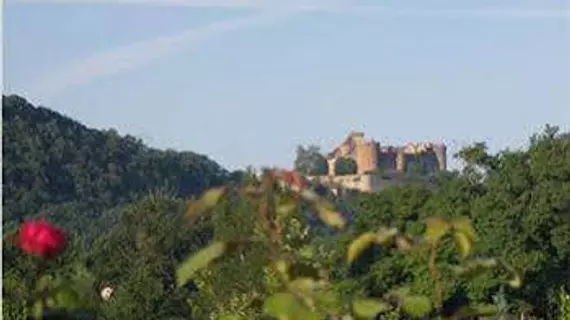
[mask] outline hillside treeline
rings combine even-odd
[[[80,221],[101,222],[103,226],[112,225],[115,213],[105,213],[123,204],[127,204],[152,193],[165,192],[177,197],[188,197],[198,194],[206,188],[227,182],[230,176],[229,172],[207,157],[191,152],[164,151],[147,147],[141,140],[131,136],[120,136],[114,129],[102,131],[88,128],[80,123],[47,108],[33,106],[20,96],[4,96],[2,106],[3,130],[3,222],[12,222],[33,216],[47,216],[68,229],[84,228]]]
[[[141,141],[129,136],[121,137],[116,132],[90,129],[73,120],[45,108],[32,106],[19,96],[3,97],[3,225],[5,234],[15,231],[20,221],[41,216],[67,230],[73,236],[65,253],[53,261],[41,262],[24,254],[5,237],[3,245],[3,319],[25,319],[30,314],[26,303],[37,295],[37,287],[31,280],[43,275],[80,279],[88,284],[93,300],[98,302],[94,311],[98,319],[218,319],[222,316],[237,316],[229,319],[267,319],[261,302],[275,291],[265,268],[266,248],[253,246],[212,266],[183,287],[176,286],[176,269],[186,256],[216,239],[257,234],[260,222],[252,214],[251,203],[237,197],[223,199],[208,216],[188,222],[188,199],[214,186],[256,180],[242,173],[230,173],[206,157],[189,152],[162,151],[147,147]],[[286,229],[304,246],[315,248],[312,258],[333,271],[328,275],[341,295],[382,296],[389,288],[405,286],[416,294],[433,295],[429,268],[418,262],[423,256],[372,247],[352,266],[344,264],[348,243],[358,235],[382,226],[392,226],[413,234],[423,233],[425,219],[433,216],[449,219],[468,216],[479,236],[472,249],[476,257],[501,257],[523,274],[523,286],[517,290],[506,286],[501,274],[491,273],[478,276],[475,281],[463,281],[441,274],[448,309],[460,300],[499,306],[501,317],[524,314],[535,319],[564,319],[560,296],[570,291],[570,135],[550,126],[533,136],[524,150],[506,150],[489,155],[484,143],[477,143],[456,155],[466,164],[461,172],[446,172],[437,178],[434,187],[411,183],[402,187],[393,187],[374,194],[351,193],[332,200],[352,221],[344,232],[333,231],[325,225],[301,219]],[[457,262],[457,257],[444,249],[437,262],[443,269]],[[102,302],[98,292],[109,286],[115,289],[112,299]],[[312,212],[302,208],[306,216]]]

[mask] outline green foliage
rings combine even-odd
[[[342,157],[337,160],[335,167],[335,175],[349,175],[356,174],[357,172],[357,164],[355,160],[349,157]]]
[[[202,250],[198,253],[188,258],[177,270],[177,282],[178,286],[182,286],[192,279],[192,278],[197,271],[206,267],[220,257],[227,251],[228,247],[228,243],[222,242],[214,242],[206,248]]]
[[[557,304],[558,308],[557,313],[557,319],[560,320],[569,320],[570,318],[570,295],[563,287],[559,289],[557,299]]]
[[[355,299],[352,304],[352,309],[356,317],[364,319],[372,319],[378,314],[383,313],[392,309],[391,305],[383,301],[377,299],[373,299],[367,298],[369,299]]]
[[[82,229],[84,237],[88,232],[94,237],[107,227],[107,220],[101,216],[106,210],[137,200],[154,190],[170,190],[176,196],[184,197],[200,193],[207,188],[227,182],[229,173],[207,157],[189,152],[162,151],[147,147],[140,140],[128,135],[121,137],[115,130],[101,131],[88,128],[71,119],[45,108],[32,106],[23,98],[16,96],[4,96],[2,101],[3,131],[3,223],[32,216],[48,216],[59,225],[69,230]],[[77,212],[81,212],[82,219],[78,219]],[[102,221],[93,221],[100,217]]]
[[[136,319],[174,317],[186,317],[191,311],[187,301],[191,292],[188,287],[176,288],[176,266],[184,260],[186,254],[207,243],[211,237],[211,230],[206,223],[196,223],[192,228],[184,223],[187,203],[167,196],[156,196],[146,198],[122,210],[120,223],[95,242],[94,249],[90,255],[92,271],[98,280],[97,291],[109,286],[117,289],[110,302],[104,303],[101,312],[106,318],[113,319],[125,318]]]
[[[72,319],[91,317],[99,319],[278,319],[286,315],[304,319],[351,315],[353,319],[369,319],[381,313],[385,319],[401,319],[410,315],[445,318],[495,314],[497,319],[507,319],[519,313],[545,319],[567,319],[570,272],[570,135],[551,127],[531,138],[528,148],[489,154],[484,143],[478,143],[458,153],[465,166],[461,172],[449,172],[433,178],[432,184],[411,183],[372,194],[351,193],[338,197],[321,191],[322,199],[292,176],[270,171],[260,180],[250,171],[229,173],[204,157],[188,152],[160,151],[149,148],[133,137],[121,137],[115,132],[93,130],[47,109],[33,107],[20,97],[3,98],[4,133],[3,226],[3,319],[26,319],[41,307],[45,318]],[[48,263],[25,255],[11,244],[10,234],[18,228],[19,218],[41,216],[69,230],[71,243],[63,255]],[[116,289],[108,301],[101,299],[100,292],[105,286]],[[204,197],[187,202],[186,198],[203,193]]]
[[[277,277],[279,290],[265,297],[262,312],[277,319],[320,319],[326,316],[344,316],[350,308],[356,317],[374,318],[378,312],[396,310],[414,317],[437,316],[456,319],[461,316],[489,315],[494,308],[466,303],[455,305],[453,310],[444,310],[444,294],[440,275],[441,271],[437,263],[438,248],[446,236],[453,238],[462,263],[454,267],[458,270],[483,269],[504,266],[507,272],[515,272],[504,263],[481,263],[465,260],[471,253],[472,244],[477,238],[469,220],[463,216],[449,221],[438,218],[428,218],[423,238],[419,238],[392,228],[379,227],[379,231],[364,233],[351,242],[347,250],[347,262],[352,265],[366,249],[373,245],[393,246],[397,250],[406,254],[426,253],[426,264],[434,285],[433,300],[428,296],[415,293],[409,288],[393,288],[386,291],[382,298],[369,297],[356,299],[345,305],[328,275],[333,271],[322,266],[318,268],[299,250],[287,246],[288,233],[284,231],[292,220],[288,220],[295,210],[278,210],[283,205],[294,208],[306,207],[331,228],[343,229],[346,224],[343,217],[332,209],[332,205],[326,202],[311,191],[282,184],[281,175],[277,172],[266,172],[259,184],[228,186],[225,193],[230,199],[255,204],[250,214],[255,217],[254,223],[258,231],[251,236],[238,235],[211,244],[189,257],[187,261],[179,267],[179,287],[200,269],[204,269],[226,255],[227,243],[239,243],[244,250],[261,242],[268,248],[268,255],[265,260],[267,267],[272,268]],[[221,191],[211,190],[190,204],[189,216],[193,218],[210,213],[220,199]],[[509,285],[520,288],[520,281],[509,280]],[[457,274],[463,277],[468,272],[462,271]],[[517,280],[521,277],[516,273],[512,276]],[[291,203],[283,202],[284,197]],[[319,212],[326,211],[327,216]]]
[[[311,145],[306,148],[302,146],[298,146],[296,152],[297,153],[294,165],[296,171],[305,175],[314,175],[319,176],[328,174],[328,164],[325,157],[321,153],[319,147]]]

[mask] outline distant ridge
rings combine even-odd
[[[56,209],[71,205],[87,208],[85,214],[99,216],[102,211],[124,203],[128,203],[155,190],[168,190],[176,196],[186,197],[200,193],[207,188],[227,182],[230,173],[207,156],[188,151],[181,152],[149,148],[141,140],[129,135],[121,136],[114,130],[100,130],[89,128],[81,123],[48,108],[34,106],[24,98],[16,95],[2,96],[3,136],[3,221],[30,216],[50,214],[57,217],[64,210]]]

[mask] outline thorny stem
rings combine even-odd
[[[275,180],[270,176],[266,176],[262,182],[261,189],[263,190],[259,206],[259,217],[261,226],[269,238],[270,242],[270,247],[272,259],[273,261],[277,261],[281,258],[281,253],[280,249],[282,244],[281,233],[281,227],[273,221],[275,216],[275,207],[274,194]]]
[[[437,252],[437,247],[438,243],[437,241],[432,244],[430,252],[429,265],[430,273],[435,286],[436,293],[436,297],[437,307],[441,307],[443,300],[443,290],[441,287],[440,278],[440,274],[436,264]]]
[[[44,276],[49,276],[50,272],[50,266],[48,261],[43,258],[38,262],[38,267],[39,275],[31,280],[28,284],[32,286],[36,290],[40,279]],[[44,291],[45,289],[39,292],[38,292],[31,297],[27,302],[27,307],[31,310],[33,309],[33,305],[38,301],[44,302],[49,295],[49,291]]]

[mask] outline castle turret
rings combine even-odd
[[[336,171],[336,163],[338,159],[339,158],[329,158],[327,159],[328,169],[328,175],[330,176],[334,176]]]
[[[379,153],[378,151],[379,145],[373,141],[365,143],[357,144],[356,147],[356,152],[357,156],[356,161],[358,170],[357,171],[358,174],[363,174],[375,171],[377,170]]]
[[[399,172],[404,172],[405,170],[405,150],[403,147],[399,147],[398,149],[397,147],[396,166],[396,170]]]
[[[446,146],[443,144],[434,144],[432,147],[435,154],[437,158],[439,166],[439,170],[445,171],[447,167]]]

